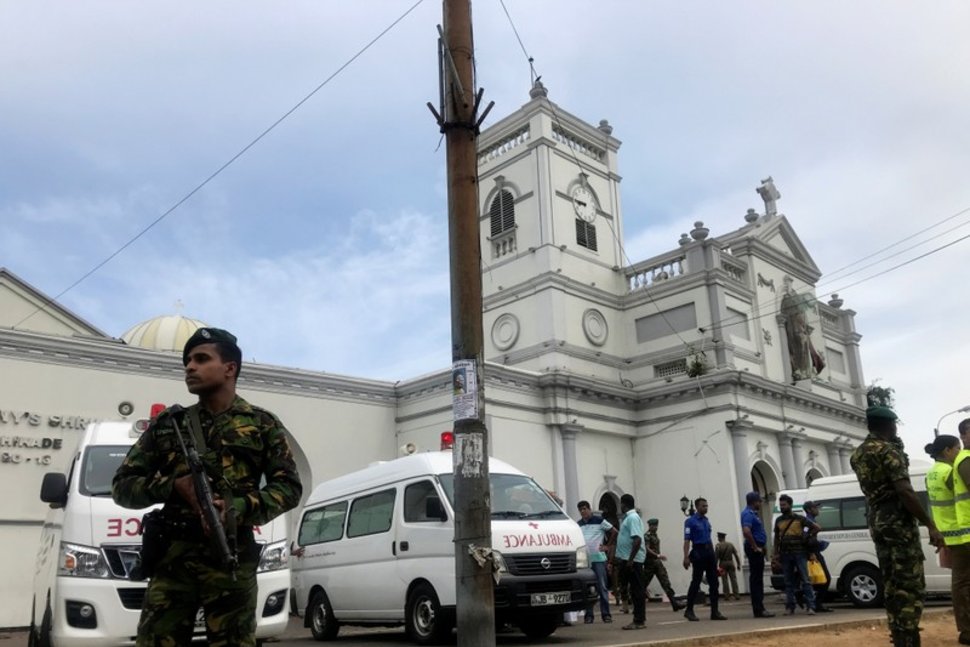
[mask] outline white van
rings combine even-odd
[[[67,475],[60,473],[45,474],[40,499],[51,506],[43,527],[35,571],[29,644],[38,647],[102,647],[134,644],[138,622],[147,583],[129,580],[129,574],[141,550],[140,521],[146,510],[129,510],[116,505],[111,496],[111,485],[114,474],[147,421],[94,423],[87,427]],[[257,638],[261,640],[284,632],[288,621],[287,596],[290,580],[285,519],[281,517],[255,530],[257,541],[262,544],[258,575]],[[200,611],[196,627],[196,634],[204,640],[204,627]]]
[[[303,508],[297,541],[304,553],[292,565],[297,607],[317,640],[334,640],[341,625],[405,626],[410,639],[422,645],[448,639],[455,624],[456,592],[452,455],[450,451],[414,454],[371,466],[317,486]],[[532,478],[500,460],[490,459],[492,545],[502,570],[494,592],[496,623],[516,625],[531,638],[547,637],[561,624],[564,612],[581,610],[596,600],[596,588],[581,530]]]
[[[784,492],[794,499],[793,509],[803,515],[802,504],[806,501],[816,502],[821,506],[816,520],[822,529],[818,537],[830,543],[823,554],[831,576],[828,592],[846,596],[856,607],[876,607],[883,603],[883,584],[874,545],[868,530],[866,501],[855,474],[818,478],[808,488]],[[940,567],[936,549],[930,545],[927,529],[920,525],[921,543],[925,557],[924,567],[927,593],[932,596],[949,596],[951,589],[951,571]],[[924,461],[912,461],[909,472],[912,485],[925,509],[929,509],[924,477],[932,465]],[[783,576],[772,574],[772,588],[784,590]],[[780,514],[776,504],[774,518]]]

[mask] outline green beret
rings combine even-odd
[[[187,364],[189,355],[192,349],[203,344],[224,342],[238,348],[237,343],[237,338],[226,330],[208,327],[203,327],[196,330],[193,334],[187,341],[183,349],[183,363]]]
[[[648,525],[658,525],[659,523],[658,519],[656,518],[651,518],[647,520]]]
[[[898,417],[893,410],[885,406],[871,406],[866,409],[866,416],[867,420],[876,420],[880,419],[892,421],[897,421]]]

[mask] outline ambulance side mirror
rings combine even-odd
[[[64,507],[67,501],[68,495],[67,478],[63,473],[56,472],[54,473],[46,473],[43,478],[41,489],[40,497],[42,501],[49,504],[51,508],[60,508]]]

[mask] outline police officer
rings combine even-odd
[[[161,413],[132,447],[113,479],[112,494],[116,503],[129,508],[142,508],[163,502],[164,525],[171,539],[150,580],[138,626],[137,647],[190,644],[197,609],[204,608],[208,645],[255,647],[257,546],[253,536],[253,526],[263,524],[298,504],[303,490],[283,426],[273,414],[250,404],[235,393],[242,354],[233,335],[218,328],[200,328],[189,339],[182,350],[187,390],[198,397],[198,403],[176,415],[170,408]],[[186,443],[198,437],[203,443],[195,443],[216,496],[215,503],[233,543],[239,565],[233,570],[224,566],[208,539],[213,530],[204,522],[187,464],[175,434],[176,423]]]
[[[644,565],[644,588],[649,587],[655,575],[661,587],[667,595],[674,612],[684,609],[685,605],[677,600],[676,595],[671,585],[667,571],[663,562],[668,558],[661,553],[660,540],[657,533],[659,522],[657,518],[650,518],[648,522],[648,530],[645,536],[646,546],[646,559]]]
[[[955,619],[960,633],[958,639],[960,644],[970,644],[970,568],[970,545],[965,534],[970,528],[970,459],[970,419],[966,419],[959,423],[958,428],[963,448],[953,460],[953,489],[956,524],[965,542],[947,546],[950,553],[952,572],[952,594]]]
[[[897,435],[896,414],[886,406],[871,406],[866,411],[869,434],[852,455],[850,462],[868,503],[868,525],[875,547],[884,585],[884,598],[893,645],[897,647],[920,646],[919,626],[925,595],[923,560],[917,521],[928,528],[931,543],[939,548],[945,543],[942,536],[916,496],[909,478],[907,456]]]
[[[718,611],[718,584],[717,565],[712,538],[712,527],[706,516],[708,509],[708,501],[702,497],[694,501],[695,513],[687,518],[684,525],[683,564],[685,570],[693,567],[691,580],[686,601],[687,609],[684,615],[689,621],[699,621],[693,610],[701,580],[705,575],[708,585],[712,620],[724,620],[728,619]]]

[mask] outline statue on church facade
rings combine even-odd
[[[792,288],[793,279],[787,275],[784,280],[784,295],[781,302],[781,313],[783,317],[787,340],[793,381],[811,379],[825,368],[825,360],[813,345],[811,339],[813,328],[808,322],[808,313],[814,311],[814,298],[809,294],[800,294]]]
[[[762,185],[756,190],[762,198],[765,204],[765,214],[769,216],[777,215],[776,201],[781,198],[781,194],[774,185],[773,178],[770,176],[762,181]]]

